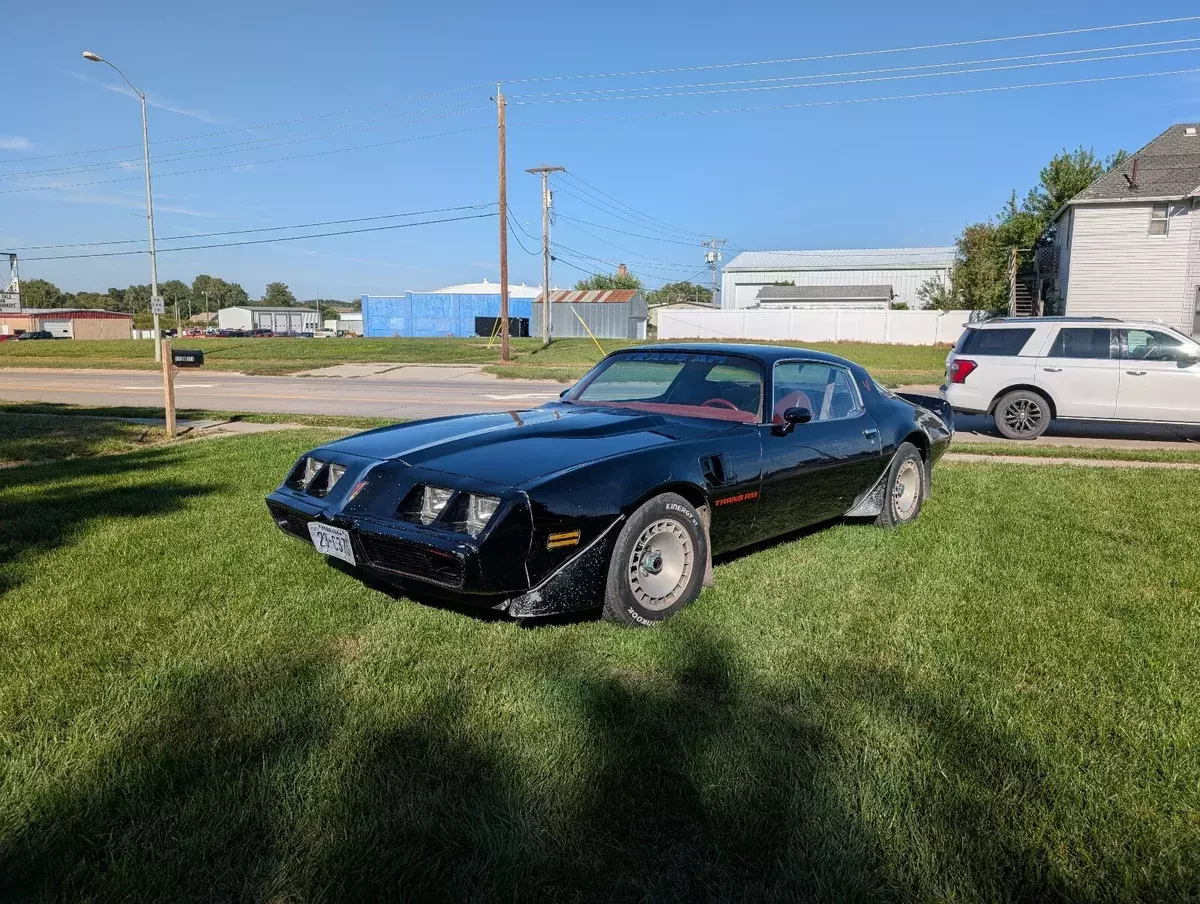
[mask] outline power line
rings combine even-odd
[[[1172,48],[1076,59],[1044,61],[933,72],[925,72],[798,84],[779,84],[726,87],[729,83],[711,82],[705,90],[685,91],[661,91],[652,86],[628,89],[652,92],[639,94],[607,94],[599,96],[562,96],[530,101],[515,100],[510,103],[518,106],[627,100],[638,100],[812,88],[819,88],[881,82],[955,76],[1106,61],[1200,51],[1200,45],[1182,48]]]
[[[188,246],[160,249],[160,252],[170,252],[199,250],[278,243],[298,240],[367,233],[407,228],[418,226],[487,218],[497,216],[495,212],[486,213],[405,223],[305,235]],[[136,250],[35,257],[24,257],[23,261],[37,261],[126,256],[147,253],[141,250]]]
[[[573,182],[579,183],[581,190],[603,197],[619,208],[624,208],[640,218],[665,230],[677,232],[683,235],[691,235],[703,239],[704,233],[694,231],[675,226],[657,218],[651,216],[617,199],[580,178],[572,173],[564,173]]]
[[[619,72],[534,77],[507,80],[508,84],[561,81],[600,78],[617,78],[769,65],[777,65],[900,53],[947,49],[951,48],[1057,37],[1198,21],[1200,16],[1182,17],[1024,34],[889,48],[845,52],[789,58],[708,64]]]
[[[649,231],[654,235],[677,241],[682,239],[686,240],[691,244],[697,244],[700,239],[694,239],[687,234],[667,231],[654,225],[630,217],[606,202],[591,199],[576,193],[566,186],[559,183],[556,190],[578,200],[597,211],[643,230]]]
[[[157,237],[158,242],[180,241],[234,235],[250,234],[291,229],[317,228],[326,226],[432,214],[468,210],[480,210],[495,206],[497,202],[488,202],[483,204],[457,206],[400,213],[308,223],[194,234],[170,237]],[[19,250],[46,250],[83,247],[96,247],[126,244],[134,244],[144,242],[144,238],[137,239],[115,240],[81,243],[67,243],[27,246],[18,246]]]
[[[577,223],[622,234],[653,241],[684,245],[691,247],[697,247],[697,243],[679,240],[659,237],[630,232],[612,227],[581,220],[567,216],[562,214],[558,214],[558,218],[573,223]]]
[[[419,136],[413,136],[365,145],[361,145],[256,161],[247,161],[197,169],[155,174],[156,180],[166,177],[201,173],[240,168],[248,168],[264,164],[310,158],[358,150],[368,149],[422,140],[491,129],[490,124],[473,127]],[[132,181],[142,181],[142,175],[133,177],[56,185],[49,185],[0,190],[0,194],[20,193],[49,190],[61,190]]]
[[[513,238],[524,253],[533,256],[537,256],[537,253],[529,251],[520,240],[520,238],[513,232]],[[507,217],[510,227],[519,225],[515,220],[510,211]],[[522,227],[521,232],[525,232],[526,236],[532,238]]]
[[[546,120],[519,120],[517,124],[541,124],[560,125],[566,122],[624,121],[652,118],[737,113],[749,113],[785,109],[810,108],[904,100],[912,100],[1031,89],[1101,83],[1176,75],[1200,73],[1200,67],[1161,71],[1012,85],[1006,85],[908,94],[767,105],[699,110],[668,111],[612,116]]]
[[[623,263],[635,265],[638,269],[656,270],[666,272],[681,272],[693,270],[692,265],[648,262],[631,259],[620,260],[603,258],[583,252],[557,242],[553,246],[560,248],[578,256],[600,264],[612,266],[618,266]]]
[[[203,139],[295,124],[371,110],[419,100],[429,99],[470,90],[476,90],[490,86],[484,83],[403,98],[371,105],[280,121],[186,136],[156,140],[157,145]],[[17,163],[35,160],[49,159],[98,153],[104,153],[141,147],[139,143],[105,148],[82,150],[16,158],[6,162]]]
[[[574,229],[592,238],[617,249],[633,255],[638,255],[641,253],[620,245],[619,245],[593,233],[573,223],[569,223]],[[672,267],[688,268],[691,265],[677,265],[672,262],[664,261],[653,259],[642,259],[642,263],[653,263],[666,264]]]

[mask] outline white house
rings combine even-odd
[[[722,288],[719,304],[723,309],[741,309],[759,306],[810,309],[854,309],[887,308],[890,303],[902,303],[915,310],[922,305],[916,293],[922,283],[932,278],[947,284],[957,249],[950,247],[876,249],[777,251],[749,251],[738,254],[722,271]]]
[[[1039,288],[1045,311],[1076,316],[1106,316],[1129,319],[1158,319],[1186,333],[1200,334],[1200,229],[1193,227],[1200,210],[1200,124],[1178,124],[1169,128],[1119,166],[1105,174],[1069,202],[1053,217],[1053,243],[1037,259]]]

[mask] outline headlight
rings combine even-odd
[[[498,497],[485,496],[470,494],[468,503],[466,523],[467,532],[473,537],[478,535],[486,526],[497,510],[501,501]]]
[[[331,464],[329,470],[328,489],[332,489],[332,488],[344,474],[346,470],[345,466],[338,464]]]
[[[429,524],[441,514],[453,493],[450,489],[435,487],[426,485],[424,489],[420,514],[420,519],[423,524]]]
[[[309,456],[305,461],[303,480],[303,485],[307,487],[312,481],[323,465],[322,461]]]

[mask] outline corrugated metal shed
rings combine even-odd
[[[645,339],[648,313],[644,296],[638,290],[554,290],[551,295],[551,335],[555,338],[588,337],[588,328],[598,338]],[[541,335],[542,301],[540,296],[532,305],[531,335]]]
[[[761,303],[818,302],[888,302],[893,298],[892,285],[820,285],[798,286],[764,286],[757,292],[757,300]]]

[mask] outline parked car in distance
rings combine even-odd
[[[260,328],[249,331],[249,336],[256,338],[270,338],[276,336],[273,330]]]
[[[947,359],[946,381],[940,393],[956,412],[990,414],[1000,434],[1012,439],[1033,439],[1041,435],[1055,418],[1178,425],[1200,425],[1200,346],[1195,340],[1160,322],[1124,321],[1110,318],[1048,317],[1040,318],[1000,318],[969,324]]]
[[[57,338],[52,332],[45,330],[37,330],[35,331],[27,331],[23,332],[16,337],[19,340],[53,340]]]
[[[712,579],[711,557],[842,516],[867,518],[889,528],[915,521],[930,488],[931,468],[949,445],[953,414],[940,398],[903,397],[880,387],[861,366],[839,357],[798,348],[730,344],[685,344],[632,347],[611,353],[559,399],[540,408],[437,418],[378,429],[324,445],[302,456],[266,503],[277,526],[365,578],[523,618],[600,608],[606,618],[629,625],[653,625],[690,603]]]

